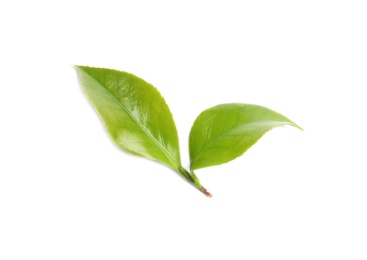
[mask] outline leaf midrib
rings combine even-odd
[[[112,92],[105,87],[104,87],[102,83],[94,77],[88,73],[84,71],[86,74],[96,82],[97,82],[99,86],[100,86],[112,96],[123,109],[130,117],[143,131],[153,142],[163,153],[170,162],[171,164],[171,166],[175,166],[177,167],[180,165],[176,165],[172,159],[172,158],[169,153],[165,148],[165,147],[160,144],[150,133],[142,124],[138,121],[137,120],[130,112],[115,96]]]
[[[197,158],[199,158],[201,153],[206,150],[214,143],[219,139],[231,132],[238,128],[239,128],[244,125],[248,124],[249,125],[253,123],[257,123],[263,121],[273,121],[271,120],[259,120],[259,121],[248,123],[244,123],[231,128],[218,136],[207,144],[208,145],[203,146],[203,147],[196,155],[194,160],[192,160],[191,165],[195,162]],[[270,130],[270,129],[264,132],[264,133]]]

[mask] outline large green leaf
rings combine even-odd
[[[233,103],[234,104],[224,104],[215,106],[204,111],[198,116],[194,123],[190,132],[189,143],[191,166],[192,170],[221,164],[232,160],[243,154],[247,150],[254,144],[269,130],[275,127],[285,125],[291,125],[301,129],[301,128],[287,118],[276,112],[261,106],[254,105]]]
[[[98,113],[113,141],[120,147],[130,153],[158,161],[163,163],[177,171],[180,164],[180,156],[177,130],[171,113],[165,101],[156,88],[143,80],[131,74],[115,70],[80,66],[76,66],[81,86],[84,92]]]

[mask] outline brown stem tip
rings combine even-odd
[[[211,198],[212,196],[212,194],[206,189],[202,186],[201,187],[201,191],[207,196]]]

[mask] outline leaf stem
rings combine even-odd
[[[212,197],[212,194],[206,189],[202,186],[199,180],[196,175],[195,175],[193,171],[191,173],[186,170],[186,169],[181,166],[180,165],[178,169],[181,174],[186,180],[200,191],[205,195],[208,197]]]

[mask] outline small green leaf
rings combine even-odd
[[[234,104],[224,104],[215,106],[204,111],[197,117],[190,131],[189,144],[191,166],[191,170],[222,164],[230,161],[241,155],[260,139],[266,132],[275,127],[285,125],[290,125],[302,129],[287,118],[276,112],[261,106],[254,105],[233,103]]]
[[[165,101],[156,88],[143,80],[129,73],[109,69],[80,66],[76,66],[81,86],[84,92],[99,115],[113,141],[121,148],[133,154],[159,161],[177,171],[180,164],[180,156],[177,130],[171,113]]]

